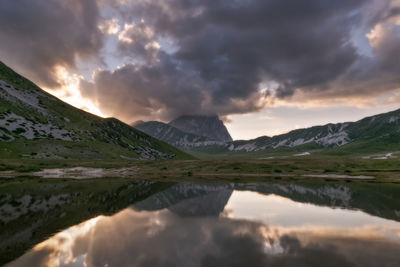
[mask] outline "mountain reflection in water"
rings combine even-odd
[[[318,205],[295,201],[277,193],[280,190],[289,194],[290,185],[280,189],[274,185],[220,185],[178,184],[167,189],[129,207],[112,216],[99,216],[68,229],[37,245],[23,256],[8,265],[11,266],[336,266],[400,266],[400,222],[373,216],[352,206],[351,191],[341,186],[320,188],[312,194],[324,204]],[[307,194],[306,189],[297,188],[292,192],[303,192],[298,196]]]

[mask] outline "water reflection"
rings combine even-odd
[[[304,203],[274,194],[267,194],[255,186],[215,185],[179,184],[158,193],[112,216],[100,216],[68,229],[41,243],[8,266],[400,266],[400,223],[395,221],[373,216],[358,210],[327,207]],[[351,196],[347,204],[351,203]]]

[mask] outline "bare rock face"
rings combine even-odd
[[[207,137],[197,135],[185,132],[172,126],[168,124],[156,121],[148,121],[132,126],[137,129],[153,137],[163,141],[176,147],[187,149],[192,148],[208,146],[213,145],[217,145],[226,144],[223,142],[215,141]]]
[[[198,184],[182,183],[173,186],[161,192],[157,193],[142,201],[136,203],[131,207],[136,210],[152,211],[161,210],[166,208],[174,213],[184,217],[197,216],[218,216],[223,211],[233,192],[233,184]]]
[[[215,141],[226,142],[231,142],[232,139],[227,129],[221,120],[216,116],[191,115],[183,115],[170,122],[169,125],[170,125],[182,131],[200,136],[208,137],[210,139]]]

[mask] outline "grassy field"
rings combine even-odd
[[[176,160],[154,161],[110,160],[106,161],[98,160],[53,160],[17,159],[0,160],[0,171],[7,172],[12,171],[14,176],[30,176],[33,172],[50,168],[68,168],[77,166],[101,168],[112,168],[137,167],[138,171],[135,177],[139,179],[183,181],[238,181],[245,182],[279,180],[297,181],[302,180],[360,180],[360,176],[366,176],[374,178],[371,182],[400,182],[400,159],[394,158],[382,160],[376,159],[365,159],[345,157],[322,156],[310,157],[297,157],[277,159],[251,160],[236,159],[232,160]],[[344,177],[334,177],[339,174]]]

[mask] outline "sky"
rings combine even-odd
[[[75,106],[104,117],[115,117],[127,123],[139,120],[157,120],[167,122],[180,115],[189,114],[220,115],[234,139],[249,139],[264,135],[277,135],[294,129],[332,122],[353,121],[371,115],[400,108],[400,0],[230,0],[2,0],[0,4],[0,60],[30,79],[47,91]]]

